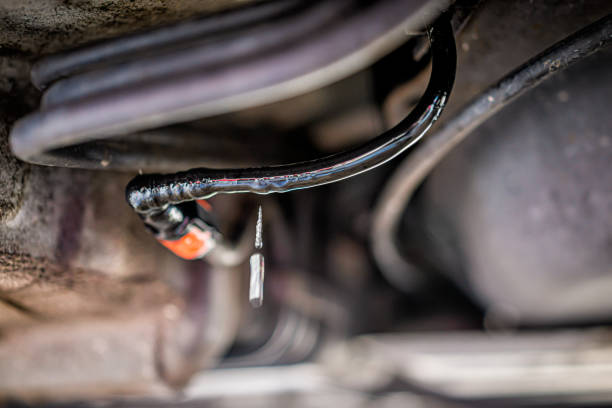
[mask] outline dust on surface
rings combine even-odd
[[[0,54],[9,55],[26,55],[32,57],[55,52],[90,42],[104,39],[161,25],[173,23],[184,19],[239,7],[259,0],[71,0],[0,0]]]

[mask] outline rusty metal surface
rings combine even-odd
[[[85,314],[89,312],[102,313],[127,307],[146,307],[176,296],[161,271],[181,269],[180,261],[157,250],[156,244],[142,229],[139,221],[123,203],[123,180],[119,176],[32,167],[11,157],[7,147],[9,121],[16,115],[5,105],[0,105],[0,169],[1,188],[0,212],[0,297],[43,318]],[[6,90],[0,100],[11,98],[11,93]]]
[[[178,259],[160,248],[124,201],[124,186],[130,176],[31,166],[15,159],[8,149],[8,130],[14,121],[35,106],[39,95],[29,83],[29,57],[86,41],[167,22],[196,13],[249,3],[245,1],[230,2],[164,2],[164,8],[146,8],[143,1],[108,3],[104,9],[87,2],[20,2],[2,1],[0,12],[5,23],[0,30],[0,40],[4,53],[0,59],[0,182],[0,399],[15,397],[30,400],[87,397],[112,394],[149,395],[172,393],[187,382],[193,373],[215,362],[234,337],[239,318],[238,295],[240,275],[224,270],[208,270]],[[118,8],[122,8],[129,18],[121,19]]]
[[[24,398],[49,398],[110,393],[147,394],[185,383],[194,372],[213,362],[231,340],[238,320],[236,303],[240,299],[234,288],[239,275],[221,271],[197,270],[198,282],[193,281],[188,269],[194,265],[181,261],[159,248],[141,227],[140,222],[122,202],[122,182],[111,176],[97,177],[90,173],[75,174],[69,171],[50,172],[46,169],[33,168],[25,188],[23,204],[14,218],[0,226],[0,308],[2,312],[0,346],[0,396],[18,396]],[[200,297],[193,301],[187,289],[199,288]],[[86,193],[81,200],[74,190]],[[167,367],[163,374],[159,371],[162,366]]]
[[[108,176],[66,171],[52,171],[42,168],[32,168],[24,188],[22,203],[13,218],[0,225],[0,293],[4,297],[47,316],[83,313],[87,310],[95,311],[139,305],[143,307],[163,301],[172,291],[168,284],[160,283],[164,278],[163,271],[181,269],[180,261],[157,249],[157,245],[142,229],[137,218],[132,215],[122,201],[122,180]]]
[[[0,398],[49,399],[115,394],[147,395],[172,392],[173,387],[185,384],[193,372],[212,364],[232,339],[238,322],[238,274],[202,269],[193,272],[194,265],[178,259],[168,252],[160,250],[159,244],[142,228],[140,221],[125,203],[123,196],[127,176],[123,175],[30,166],[13,158],[7,149],[8,129],[12,121],[31,106],[33,94],[23,77],[27,75],[28,64],[22,60],[4,57],[0,61],[4,72],[13,75],[10,80],[0,80],[0,229]],[[191,296],[195,287],[199,296]]]
[[[158,392],[164,389],[158,378],[155,367],[155,344],[158,318],[154,312],[146,315],[139,314],[122,319],[121,324],[115,320],[89,319],[86,324],[82,322],[69,322],[44,324],[16,329],[3,334],[0,343],[0,395],[32,399],[65,397],[70,394],[75,397],[112,392],[116,393],[137,391]]]
[[[156,303],[141,311],[128,305],[119,313],[112,316],[88,316],[81,314],[77,319],[34,319],[35,324],[15,324],[11,327],[3,326],[0,338],[0,399],[17,398],[32,401],[60,399],[88,398],[112,395],[135,395],[139,396],[172,395],[176,389],[185,385],[194,373],[212,365],[233,339],[239,319],[237,303],[240,275],[223,270],[205,270],[201,264],[191,264],[191,271],[185,271],[190,278],[188,295]],[[62,300],[70,294],[61,293]]]
[[[94,0],[0,0],[0,44],[4,52],[34,56],[55,52],[82,44],[178,21],[197,15],[204,15],[254,3],[259,0],[135,0],[131,1],[111,0],[102,2]]]

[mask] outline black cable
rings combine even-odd
[[[285,192],[323,185],[345,179],[372,169],[392,159],[406,150],[421,138],[431,127],[443,110],[453,85],[456,65],[456,52],[453,31],[448,17],[445,13],[428,30],[431,45],[432,67],[430,82],[421,100],[410,114],[396,126],[369,142],[354,149],[311,161],[259,168],[217,170],[204,168],[200,168],[169,175],[152,174],[138,176],[129,183],[126,193],[127,200],[134,210],[141,214],[159,211],[168,205],[210,197],[218,193],[249,193],[266,194],[276,192]]]

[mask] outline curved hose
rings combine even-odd
[[[396,126],[369,142],[354,149],[311,161],[260,168],[216,170],[204,168],[195,169],[170,175],[161,175],[155,174],[138,176],[129,183],[126,193],[127,202],[140,214],[158,211],[168,205],[209,197],[219,193],[249,193],[266,194],[276,192],[284,192],[312,187],[339,181],[372,169],[392,159],[406,150],[424,135],[438,118],[444,108],[453,85],[456,65],[456,52],[453,31],[447,15],[443,15],[428,31],[431,43],[432,69],[429,85],[420,101],[411,113]]]
[[[205,39],[212,35],[239,29],[252,24],[278,18],[301,5],[301,0],[280,0],[243,8],[185,22],[175,25],[160,28],[153,31],[138,33],[86,47],[46,57],[34,64],[32,68],[31,77],[33,83],[37,88],[42,90],[49,87],[55,81],[88,71],[93,66],[116,64],[123,64],[134,59],[134,55],[149,51],[167,48],[176,48],[176,44]]]
[[[347,77],[366,67],[402,44],[409,38],[406,30],[420,30],[445,8],[451,0],[382,0],[376,1],[342,0],[306,2],[304,8],[261,24],[250,24],[237,32],[221,33],[198,40],[182,41],[194,34],[191,29],[175,31],[168,29],[151,33],[151,42],[146,37],[134,42],[112,41],[105,52],[117,55],[101,66],[86,64],[92,61],[88,52],[64,55],[67,65],[62,67],[54,58],[40,63],[39,72],[47,63],[52,69],[46,75],[50,77],[71,75],[48,85],[40,109],[25,116],[15,123],[10,133],[10,148],[18,158],[28,162],[52,166],[139,171],[158,161],[168,161],[162,146],[143,145],[136,151],[113,138],[158,129],[207,117],[279,101],[315,90]],[[199,150],[185,149],[182,155],[172,159],[175,168],[190,168],[194,162],[205,163]],[[141,46],[145,48],[130,61],[124,61],[125,52]],[[151,45],[160,43],[160,49]]]
[[[379,198],[374,213],[371,241],[375,260],[386,278],[398,287],[407,291],[413,290],[421,280],[415,267],[401,255],[395,244],[396,229],[403,212],[416,189],[431,171],[446,155],[475,129],[493,115],[525,92],[562,70],[609,45],[612,40],[612,15],[609,15],[562,40],[513,71],[483,93],[470,102],[455,116],[447,121],[401,164],[388,182]]]

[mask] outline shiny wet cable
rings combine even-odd
[[[397,229],[400,219],[414,192],[436,165],[456,146],[481,124],[524,93],[567,67],[612,44],[612,15],[609,15],[562,40],[530,60],[510,73],[466,105],[453,117],[447,120],[430,136],[401,164],[388,181],[375,207],[371,239],[374,256],[379,267],[388,280],[396,286],[409,292],[417,289],[422,280],[415,266],[402,256],[395,244]]]
[[[392,159],[403,152],[419,140],[428,131],[444,109],[453,85],[456,66],[456,52],[453,32],[448,15],[444,14],[428,30],[430,42],[432,63],[431,77],[427,88],[420,101],[410,114],[397,125],[369,142],[354,149],[311,161],[259,168],[233,169],[216,169],[200,168],[169,175],[154,174],[138,176],[129,183],[126,193],[126,198],[135,211],[141,214],[158,211],[168,205],[209,197],[219,193],[249,193],[266,194],[276,192],[285,192],[327,184],[348,178],[372,169]]]

